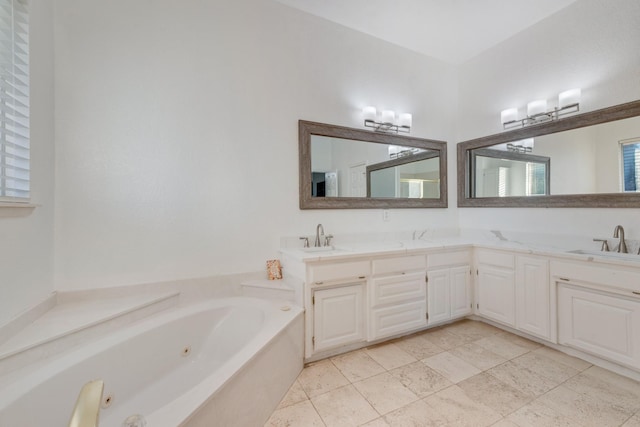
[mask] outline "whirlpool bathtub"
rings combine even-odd
[[[203,426],[262,426],[301,370],[303,362],[303,316],[300,308],[270,301],[243,297],[234,297],[206,301],[164,311],[62,355],[41,361],[19,373],[0,378],[0,426],[67,426],[81,386],[92,379],[102,379],[105,385],[99,427],[120,427],[127,417],[138,413],[145,418],[149,427]]]

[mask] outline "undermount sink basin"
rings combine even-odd
[[[336,249],[334,246],[323,246],[319,247],[310,247],[302,248],[302,251],[309,253],[324,252],[328,252],[332,251]]]
[[[391,242],[378,242],[358,243],[342,246],[337,247],[337,249],[341,249],[347,251],[355,252],[364,251],[378,251],[398,249],[405,247],[403,243],[398,241],[393,241]]]
[[[566,251],[569,253],[587,255],[602,257],[620,259],[639,261],[640,263],[640,256],[634,254],[613,252],[599,251],[595,250],[575,249],[577,250]]]

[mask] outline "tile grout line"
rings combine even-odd
[[[496,409],[472,398],[471,400],[475,403],[484,406],[500,416],[500,419],[491,425],[498,423],[503,420],[514,422],[507,418],[523,408],[527,406],[546,395],[563,386],[576,377],[583,374],[595,365],[591,364],[581,369],[573,367],[564,360],[551,357],[551,354],[535,353],[538,349],[545,348],[554,349],[537,342],[507,331],[498,330],[490,331],[485,335],[480,331],[474,330],[464,335],[464,327],[461,326],[458,330],[447,330],[448,324],[441,327],[419,332],[384,343],[382,343],[383,346],[393,344],[400,350],[409,355],[416,360],[404,363],[391,369],[382,365],[375,359],[368,354],[367,355],[374,363],[382,368],[382,372],[376,373],[365,378],[359,378],[355,380],[351,380],[347,375],[335,362],[332,357],[328,358],[330,365],[349,383],[324,392],[314,398],[350,385],[356,390],[358,395],[373,408],[375,412],[379,416],[363,424],[378,420],[386,423],[385,416],[414,404],[419,401],[425,401],[430,397],[455,386],[460,387],[459,384],[470,379],[482,374],[488,374],[500,383],[515,389],[527,395],[526,402],[504,415]],[[472,376],[456,382],[449,381],[453,383],[444,388],[433,392],[423,397],[419,395],[392,374],[392,370],[407,366],[416,362],[423,362],[434,354],[419,360],[412,352],[406,350],[401,346],[396,344],[408,339],[423,336],[431,344],[437,348],[443,350],[435,354],[436,355],[447,351],[475,368],[481,372]],[[519,364],[513,360],[532,354],[544,362],[557,368],[564,366],[575,369],[575,373],[549,389],[537,396],[524,391],[507,383],[506,383],[489,371],[493,369],[511,362],[517,365]],[[384,414],[380,413],[373,404],[356,386],[356,384],[383,374],[387,374],[400,383],[402,387],[418,398]],[[507,359],[500,355],[481,345],[483,349],[492,353],[501,358],[506,359],[505,361],[484,369],[453,353],[458,348],[472,344],[479,345],[477,342],[483,339],[494,336],[502,336],[514,346],[527,350],[523,353]],[[429,332],[444,331],[465,341],[450,348],[443,348],[438,344],[436,340],[432,341],[428,338]],[[300,383],[301,388],[306,398],[305,400],[309,400],[315,412],[325,427],[327,426],[326,421],[321,416],[308,393]],[[547,375],[540,374],[538,370],[531,369],[531,372],[542,379],[555,382],[553,378],[549,378],[549,374],[554,373],[543,369]],[[536,344],[535,349],[528,346],[518,344],[517,339],[526,340]],[[619,425],[622,425],[636,416],[640,415],[640,408],[631,414]],[[571,388],[569,390],[583,396],[590,397],[591,395],[584,391],[576,391]],[[579,421],[572,417],[558,413],[564,418],[571,421]],[[355,350],[343,354],[348,354],[357,351],[366,350],[367,346],[362,349]],[[555,410],[543,402],[539,403],[547,408]],[[291,404],[281,408],[282,409],[291,406]],[[472,358],[472,353],[466,353]],[[495,328],[493,325],[487,324],[486,325]],[[512,334],[516,339],[511,339]],[[569,358],[574,356],[567,355]],[[307,365],[303,369],[307,369]]]

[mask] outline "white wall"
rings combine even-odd
[[[281,235],[311,234],[319,221],[333,234],[367,231],[386,231],[457,226],[472,227],[608,235],[616,223],[623,223],[632,237],[640,238],[638,210],[574,209],[455,209],[455,142],[499,131],[499,110],[541,97],[552,98],[564,88],[583,87],[583,110],[591,110],[640,98],[639,76],[640,4],[635,0],[618,0],[614,8],[607,0],[582,0],[457,69],[270,1],[249,0],[208,2],[56,0],[53,32],[50,1],[32,0],[32,107],[33,201],[41,205],[28,216],[0,218],[0,235],[9,245],[2,245],[2,290],[0,323],[46,296],[53,288],[65,290],[157,281],[264,269],[264,260],[275,257]],[[380,210],[298,211],[297,120],[302,119],[360,127],[363,105],[414,112],[413,136],[449,140],[449,210],[392,210],[389,222],[383,222]],[[55,87],[55,269],[52,274],[53,252],[53,91]],[[55,86],[52,68],[55,48]]]
[[[57,289],[80,289],[265,269],[264,261],[277,255],[280,235],[311,235],[320,221],[328,233],[399,230],[430,227],[456,227],[455,210],[393,210],[385,223],[380,210],[304,211],[298,210],[298,118],[362,128],[361,108],[369,105],[414,113],[413,136],[452,141],[457,100],[457,76],[455,68],[276,3],[262,0],[175,1],[163,0],[113,1],[60,0],[56,1],[56,257],[55,280]],[[455,191],[450,191],[450,205],[455,206]],[[448,167],[453,168],[456,160],[450,155]]]
[[[47,297],[53,290],[53,184],[54,174],[53,151],[54,140],[53,101],[53,10],[50,0],[31,0],[30,5],[30,88],[31,110],[30,126],[31,160],[31,185],[32,201],[40,206],[32,210],[0,209],[0,301],[0,325]]]
[[[640,6],[638,0],[580,0],[567,8],[482,54],[460,67],[460,109],[458,115],[464,125],[458,128],[459,141],[500,132],[500,110],[515,106],[523,109],[528,101],[541,98],[553,100],[559,92],[575,87],[582,87],[581,111],[589,111],[633,100],[640,99]],[[640,239],[640,209],[510,209],[467,208],[458,210],[461,228],[482,228],[593,236],[610,236],[616,223],[624,225],[630,238]]]

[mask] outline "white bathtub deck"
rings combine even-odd
[[[98,332],[105,327],[122,325],[177,304],[180,292],[163,292],[121,296],[104,297],[93,299],[63,299],[27,326],[23,328],[0,345],[0,361],[36,348],[57,342],[58,350],[65,345],[65,338],[77,336],[76,340],[85,340],[91,337],[91,330]],[[56,349],[49,348],[44,354],[56,353]],[[72,338],[67,344],[71,345],[75,343]]]

